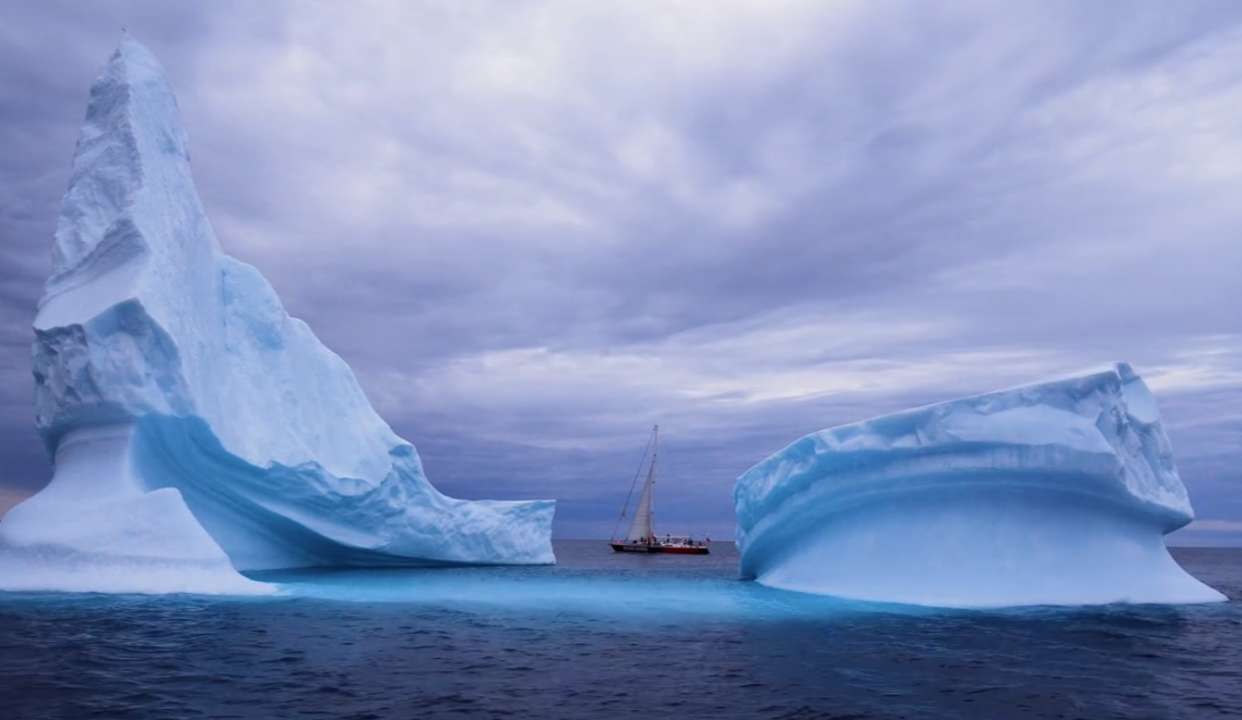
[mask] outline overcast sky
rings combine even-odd
[[[430,477],[441,490],[463,497],[557,497],[559,536],[608,535],[652,423],[661,423],[665,448],[657,511],[660,530],[732,535],[732,481],[747,467],[806,432],[902,408],[1122,360],[1131,361],[1157,394],[1199,521],[1178,542],[1242,543],[1242,4],[1234,2],[750,3],[234,3],[8,2],[0,17],[0,509],[44,485],[51,473],[33,427],[29,324],[50,264],[50,241],[89,87],[126,28],[162,59],[179,97],[200,192],[225,250],[261,268],[294,313],[352,365],[380,413],[420,450]]]

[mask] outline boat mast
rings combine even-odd
[[[653,509],[655,476],[656,464],[658,457],[658,424],[653,425],[653,447],[652,460],[646,484],[648,492],[646,496],[648,521],[648,529],[651,534],[650,536],[654,541],[654,513]]]
[[[633,495],[638,480],[642,475],[642,467],[647,464],[648,455],[651,451],[654,438],[649,438],[647,445],[645,447],[639,462],[626,498],[623,504],[618,518],[610,535],[610,541],[616,539],[618,530],[626,516],[630,501]],[[629,534],[627,531],[626,540]]]
[[[658,454],[658,425],[653,428],[651,464],[637,505],[633,519],[626,536],[626,540],[650,543],[654,541],[654,532],[652,520],[653,488],[655,480],[655,467]]]

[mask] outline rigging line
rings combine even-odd
[[[649,438],[647,445],[645,447],[625,502],[622,508],[610,539],[615,539],[617,531],[622,521],[625,517],[627,509],[639,476],[641,475],[642,469],[645,464],[647,456],[651,449],[652,440]]]
[[[624,518],[638,478],[640,476],[648,454],[651,449],[653,438],[649,438],[648,442],[645,447],[625,502],[622,508],[619,516],[615,524],[610,540],[615,539],[617,531],[621,523]]]

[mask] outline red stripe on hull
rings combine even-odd
[[[705,546],[658,546],[657,552],[679,554],[709,554],[709,549]]]

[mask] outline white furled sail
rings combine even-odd
[[[654,433],[652,461],[631,523],[625,539],[632,542],[636,541],[649,542],[655,539],[652,518],[653,487],[655,480],[654,474],[658,452],[658,426],[655,427]]]
[[[653,506],[655,475],[658,453],[658,425],[653,427],[650,441],[635,471],[626,499],[609,540],[612,551],[620,553],[667,553],[685,555],[706,555],[711,552],[707,542],[694,540],[691,536],[677,537],[667,535],[662,539],[657,538],[653,525]],[[625,519],[633,493],[644,466],[648,468],[641,492],[626,534],[618,540],[616,533]],[[650,451],[650,465],[646,463]]]

